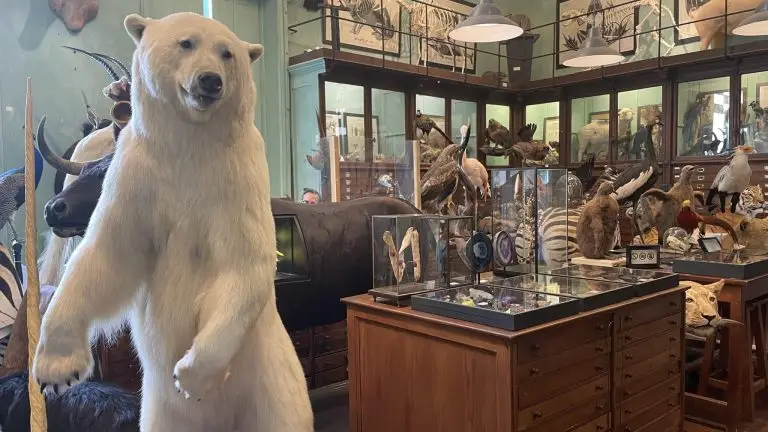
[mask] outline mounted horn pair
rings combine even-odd
[[[46,117],[44,116],[39,123],[36,137],[39,150],[44,159],[53,167],[57,170],[72,175],[79,175],[86,163],[75,162],[62,158],[51,150],[46,141],[44,127],[45,127]]]

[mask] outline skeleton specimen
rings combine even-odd
[[[414,280],[417,281],[421,278],[421,269],[420,265],[421,261],[420,253],[419,234],[413,227],[409,227],[403,237],[399,251],[395,246],[394,240],[390,231],[385,231],[382,237],[388,250],[390,261],[397,283],[401,282],[404,275],[405,267],[406,263],[404,257],[405,250],[410,246],[412,249]]]

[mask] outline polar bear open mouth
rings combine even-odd
[[[198,110],[205,110],[209,108],[217,102],[220,98],[220,96],[209,95],[205,94],[195,91],[190,91],[182,86],[180,86],[183,95],[191,107]]]

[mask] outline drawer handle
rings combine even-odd
[[[634,376],[630,373],[626,373],[625,376],[625,378],[631,378]]]
[[[631,321],[633,319],[632,315],[627,315],[623,318],[627,321]]]
[[[596,432],[603,431],[604,429],[605,428],[601,425],[596,425]]]
[[[675,301],[670,301],[670,303],[669,303],[671,307],[677,307],[678,305],[679,304]]]
[[[632,413],[632,410],[630,409],[626,409],[625,411],[625,415],[626,414],[628,415]]]
[[[596,385],[595,388],[597,391],[601,391],[605,388],[601,385]]]
[[[603,366],[599,365],[595,365],[595,370],[599,372],[601,372],[606,369]]]
[[[540,418],[542,417],[542,413],[537,411],[533,412],[533,418],[535,419]]]
[[[625,359],[630,360],[634,359],[633,358],[633,356],[629,354],[628,353],[625,357]]]
[[[701,173],[702,173],[706,170],[703,168],[697,168],[696,172]]]
[[[630,426],[626,426],[624,429],[624,432],[633,432],[633,430]]]
[[[596,410],[603,410],[605,408],[604,404],[597,404],[596,406]]]
[[[669,338],[670,342],[676,342],[677,340],[677,338],[673,336]]]
[[[597,330],[603,330],[605,329],[605,325],[601,323],[602,324],[598,324],[596,327]]]
[[[534,350],[538,350],[540,349],[540,345],[538,343],[534,343],[533,345],[532,343],[531,349]]]
[[[595,349],[596,352],[604,352],[604,347],[600,346],[597,346]]]
[[[632,336],[628,335],[626,335],[625,338],[626,341],[630,341],[632,340]]]
[[[539,374],[540,370],[537,368],[534,367],[530,369],[530,373],[531,375],[535,375]]]
[[[626,395],[624,396],[629,396],[633,395],[633,392],[630,390],[625,390],[624,394]]]
[[[676,325],[679,323],[675,320],[669,320],[669,324],[672,325]]]
[[[669,385],[669,390],[672,391],[676,391],[676,386],[671,385],[670,387]]]
[[[668,375],[671,376],[675,374],[675,371],[671,369],[669,370],[668,371]]]
[[[677,405],[674,402],[670,401],[668,402],[668,406],[673,407]]]
[[[676,359],[676,354],[672,353],[669,356],[670,359]]]

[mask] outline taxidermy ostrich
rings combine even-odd
[[[735,213],[740,195],[749,185],[752,172],[748,159],[748,154],[754,150],[749,146],[737,146],[729,164],[722,167],[718,173],[710,188],[706,201],[707,207],[711,206],[715,194],[718,194],[720,205],[720,211],[725,213],[726,204],[725,200],[727,196],[731,195],[731,213]]]
[[[645,143],[648,158],[628,168],[619,174],[613,183],[615,191],[613,195],[620,204],[631,202],[632,206],[633,215],[637,213],[637,205],[639,200],[643,193],[650,189],[656,182],[660,174],[660,168],[658,164],[654,146],[652,140],[652,129],[657,126],[662,126],[661,119],[657,116],[654,121],[651,121],[645,126],[647,131]],[[639,230],[633,216],[632,221],[633,229],[639,234]]]

